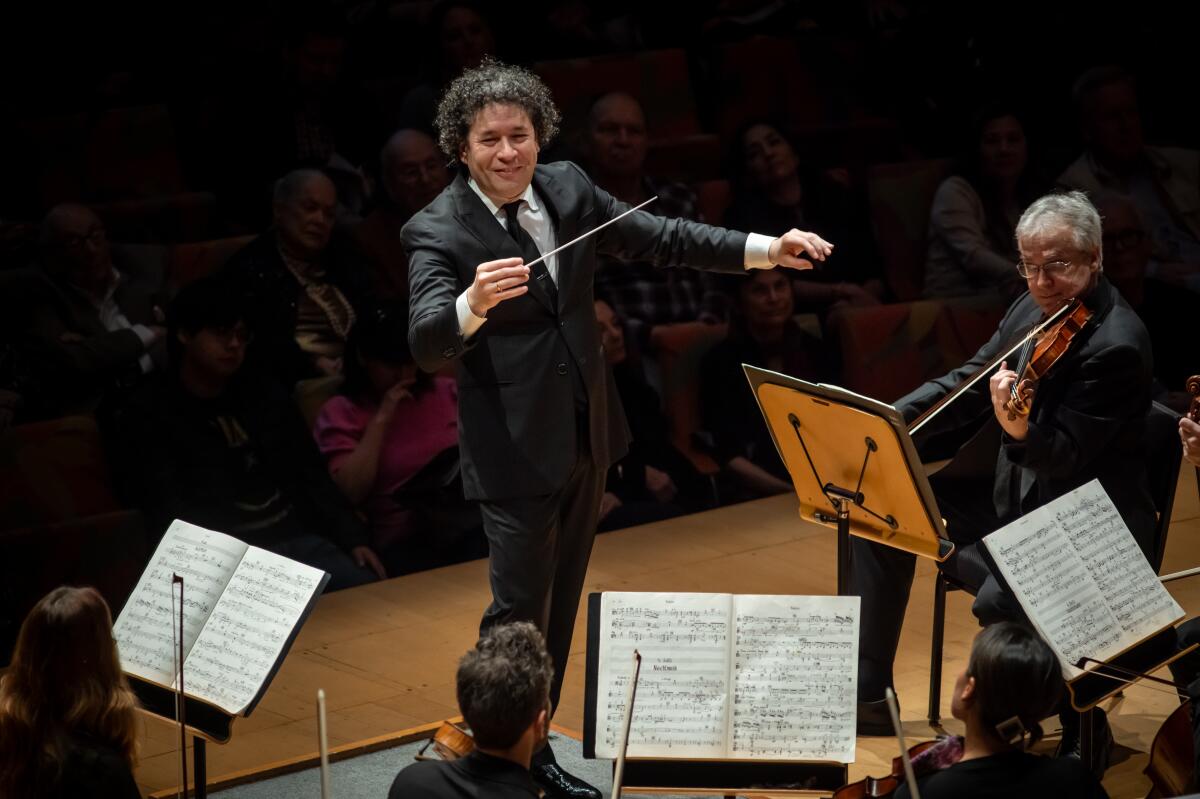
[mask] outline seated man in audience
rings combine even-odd
[[[628,454],[610,468],[601,505],[601,531],[636,525],[713,507],[712,488],[687,457],[674,447],[669,438],[669,423],[662,410],[660,397],[647,380],[640,358],[626,340],[623,323],[606,300],[599,299],[594,302],[603,351],[612,372],[631,430],[631,440]]]
[[[1074,99],[1085,143],[1085,152],[1061,174],[1057,181],[1061,186],[1084,191],[1094,196],[1105,189],[1128,195],[1139,208],[1152,243],[1152,256],[1148,276],[1200,294],[1200,150],[1147,146],[1144,142],[1135,84],[1132,75],[1119,67],[1107,66],[1090,69],[1079,78],[1074,88]]]
[[[341,375],[344,344],[356,317],[355,306],[367,291],[367,270],[347,242],[334,232],[334,214],[337,198],[334,184],[320,170],[301,169],[290,172],[277,182],[274,195],[274,226],[233,255],[226,267],[248,299],[247,307],[255,313],[256,340],[250,352],[251,361],[265,368],[289,387],[299,380],[324,375]]]
[[[537,799],[541,793],[529,774],[532,755],[546,744],[549,733],[549,691],[553,667],[542,636],[530,622],[516,622],[492,627],[459,662],[456,678],[456,692],[460,711],[473,736],[476,748],[468,756],[452,761],[422,761],[407,766],[396,776],[388,795],[390,799],[464,799],[482,797]]]
[[[381,186],[376,193],[378,205],[361,223],[353,228],[353,235],[369,261],[371,273],[371,284],[375,298],[407,301],[408,291],[407,259],[400,240],[400,230],[412,215],[429,203],[450,183],[451,175],[444,158],[431,136],[421,131],[405,127],[393,134],[380,153],[380,174]]]
[[[1102,274],[1102,220],[1082,192],[1042,196],[1025,211],[1015,228],[1028,290],[1012,304],[992,338],[962,367],[921,386],[894,404],[909,424],[1040,321],[1077,298],[1093,313],[1085,332],[1038,382],[1029,415],[1010,414],[1007,403],[1017,375],[1014,360],[1003,361],[987,380],[979,380],[927,422],[914,440],[923,457],[940,443],[976,436],[967,446],[973,453],[986,429],[997,435],[978,460],[980,469],[959,473],[965,453],[931,479],[938,506],[957,551],[941,568],[976,594],[973,611],[983,625],[1024,618],[1019,604],[995,575],[978,543],[984,536],[1092,480],[1098,479],[1145,553],[1152,542],[1156,516],[1148,482],[1144,434],[1151,399],[1150,342],[1143,323]],[[915,567],[914,555],[856,537],[851,542],[849,593],[862,596],[858,726],[860,734],[893,734],[883,694],[892,683],[892,670]],[[1078,753],[1078,713],[1064,712],[1063,754]],[[1107,759],[1108,727],[1101,722],[1097,737],[1101,766]]]
[[[699,219],[695,195],[687,186],[651,178],[644,173],[648,136],[647,125],[642,107],[636,99],[622,92],[612,92],[601,97],[592,106],[588,119],[584,148],[589,173],[597,185],[621,201],[635,206],[655,195],[659,198],[646,209],[662,217]],[[643,346],[647,343],[650,328],[656,325],[700,320],[716,322],[726,318],[729,302],[713,285],[711,277],[692,270],[659,269],[647,262],[625,261],[603,256],[596,273],[596,289],[607,297],[617,315],[624,319],[634,341]]]
[[[181,519],[237,538],[331,573],[330,591],[353,586],[384,577],[384,569],[367,544],[367,532],[329,478],[319,454],[291,397],[274,382],[242,366],[251,336],[244,298],[215,276],[185,286],[169,308],[170,369],[141,386],[115,414],[110,437],[117,454],[117,473],[133,504],[144,511],[152,535],[161,535],[173,519]]]
[[[822,342],[799,327],[793,319],[794,297],[789,275],[777,268],[729,278],[736,301],[728,338],[717,345],[703,359],[700,372],[700,401],[703,430],[712,436],[713,453],[722,466],[723,500],[735,501],[791,491],[790,479],[752,393],[748,389],[742,364],[753,365],[814,382],[828,380],[832,372]]]
[[[107,394],[128,388],[163,362],[165,354],[161,313],[157,305],[163,280],[160,273],[122,274],[114,266],[104,226],[93,212],[82,205],[64,204],[50,210],[42,224],[40,258],[46,280],[30,281],[28,304],[24,310],[29,316],[27,352],[38,390],[39,414],[48,416],[93,410]]]

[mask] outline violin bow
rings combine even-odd
[[[886,699],[891,719],[900,750],[900,754],[910,795],[914,799],[920,799],[920,794],[902,728],[900,722],[897,702],[895,694],[890,686],[886,690]]]
[[[317,716],[320,774],[321,799],[331,799],[332,795],[330,786],[326,702],[326,697],[323,689],[317,689]]]
[[[180,733],[180,765],[182,798],[188,799],[188,788],[186,734],[184,679],[183,667],[184,659],[184,578],[172,572],[171,596],[173,609],[171,622],[173,642],[178,645],[171,648],[177,677],[176,710]],[[179,585],[179,597],[178,636],[177,639],[174,619],[175,585]]]
[[[642,658],[639,651],[635,649],[633,653],[633,671],[626,699],[626,708],[622,726],[621,744],[618,750],[618,755],[614,771],[611,799],[621,799],[623,774],[628,746],[634,705]]]
[[[963,383],[958,386],[940,402],[918,417],[908,429],[910,436],[916,433],[954,400],[972,386],[992,371],[994,367],[1003,362],[1011,355],[1052,324],[1060,319],[1072,307],[1069,302],[1044,321],[1034,327],[1017,341],[1012,347],[1002,354],[994,358]]]

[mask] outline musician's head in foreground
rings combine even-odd
[[[108,605],[94,588],[59,587],[48,594],[25,616],[10,665],[0,682],[0,797],[56,795],[87,762],[112,765],[110,770],[129,772],[135,760],[137,702],[122,672]]]
[[[1039,722],[1057,711],[1063,688],[1063,679],[1058,658],[1046,643],[1030,628],[1013,622],[1001,622],[985,628],[975,638],[967,665],[956,681],[951,708],[954,717],[966,723],[966,751],[993,752],[1033,745],[1043,736]]]
[[[466,71],[449,85],[440,102],[435,122],[440,147],[450,158],[463,164],[486,196],[499,206],[520,198],[530,184],[539,151],[557,134],[560,117],[549,90],[539,77],[527,70],[486,58],[480,66]]]
[[[542,636],[535,626],[525,621],[492,627],[460,661],[456,679],[459,708],[474,737],[477,748],[486,753],[520,763],[528,768],[533,754],[543,747],[548,737],[550,708],[549,693],[554,668]]]
[[[1102,227],[1099,213],[1083,192],[1072,191],[1043,196],[1031,204],[1022,215],[1016,227],[1016,236],[1021,259],[1018,268],[1035,302],[1049,315],[1073,299],[1084,296],[1097,284],[1102,268]]]

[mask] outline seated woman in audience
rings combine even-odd
[[[748,390],[742,363],[813,381],[828,380],[832,373],[822,342],[799,327],[793,318],[794,300],[788,275],[780,268],[753,270],[747,275],[730,277],[730,294],[736,298],[728,337],[705,356],[700,371],[700,395],[703,430],[712,437],[712,448],[723,469],[722,479],[729,483],[725,499],[742,499],[785,492],[791,489],[790,478],[780,458],[752,393]]]
[[[756,122],[744,128],[737,141],[733,162],[735,173],[734,196],[723,223],[731,229],[752,230],[769,235],[780,235],[792,228],[815,231],[824,238],[838,243],[834,253],[817,268],[793,279],[798,311],[824,314],[838,305],[874,305],[883,297],[883,285],[867,222],[867,214],[848,189],[827,176],[803,170],[796,148],[778,126],[765,122]]]
[[[650,522],[711,508],[715,502],[710,483],[671,442],[669,423],[663,411],[660,396],[648,381],[642,359],[628,342],[623,321],[605,299],[597,299],[594,304],[605,359],[610,367],[632,434],[628,453],[609,470],[601,506],[600,532]]]
[[[94,799],[138,799],[140,794],[133,777],[137,734],[136,699],[123,676],[107,604],[94,588],[59,587],[44,597],[30,612],[22,624],[11,664],[0,681],[0,797],[18,799],[65,799],[84,796]]]
[[[987,627],[976,636],[966,668],[956,680],[951,707],[953,716],[966,724],[959,761],[918,779],[921,799],[940,799],[952,797],[1045,799],[1101,799],[1108,796],[1095,777],[1078,759],[1039,756],[1026,751],[1043,736],[1038,722],[1056,713],[1064,688],[1060,662],[1048,645],[1032,630],[1017,623],[1003,622]],[[906,784],[895,791],[895,799],[910,799]]]
[[[346,375],[340,392],[322,407],[315,424],[314,435],[333,479],[348,500],[366,515],[375,547],[382,552],[390,573],[400,574],[487,555],[478,509],[464,503],[458,471],[457,387],[453,379],[425,374],[418,369],[407,346],[407,315],[403,309],[380,308],[363,313],[349,336],[345,365]]]
[[[1036,179],[1028,162],[1028,149],[1024,126],[1018,116],[1007,105],[994,105],[981,110],[974,118],[966,149],[953,168],[953,174],[940,184],[934,197],[927,234],[928,243],[923,293],[928,298],[997,294],[1010,298],[1026,288],[1024,282],[1016,272],[1015,265],[1019,259],[1014,232],[1016,223],[1025,207],[1043,193],[1044,186]]]

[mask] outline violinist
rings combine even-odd
[[[918,784],[922,799],[1017,797],[1024,799],[1095,799],[1108,796],[1099,782],[1079,761],[1035,755],[1026,750],[1042,737],[1039,721],[1054,712],[1064,691],[1060,662],[1049,646],[1027,626],[1003,621],[985,629],[976,636],[966,668],[956,679],[951,708],[952,715],[966,724],[961,757],[951,766],[919,777]],[[903,784],[895,790],[894,799],[909,799],[908,786]]]
[[[958,552],[941,568],[976,594],[974,612],[983,625],[1023,618],[1018,604],[989,567],[977,542],[989,533],[1097,477],[1145,551],[1152,538],[1155,516],[1146,474],[1142,432],[1151,401],[1151,352],[1147,332],[1140,319],[1102,274],[1101,217],[1083,193],[1044,195],[1023,212],[1015,231],[1021,260],[1015,267],[1028,288],[1009,308],[991,339],[963,366],[916,389],[895,404],[910,422],[1046,318],[1077,298],[1091,314],[1064,352],[1036,383],[1020,380],[1016,362],[1005,362],[986,380],[981,379],[928,420],[914,440],[925,461],[936,459],[939,447],[969,441],[948,468],[930,478],[938,505]],[[852,539],[850,593],[862,596],[858,718],[860,734],[891,734],[883,692],[892,682],[893,662],[914,572],[914,556],[858,538]],[[1077,713],[1064,715],[1064,752],[1077,749]],[[1014,382],[1030,395],[1027,416],[1009,413]]]
[[[389,799],[465,799],[472,797],[535,799],[541,794],[530,773],[532,755],[547,744],[549,728],[549,696],[553,666],[541,634],[530,622],[514,622],[493,627],[460,659],[456,677],[457,703],[474,738],[475,749],[464,757],[451,761],[428,760],[407,766],[396,777],[389,792]]]

